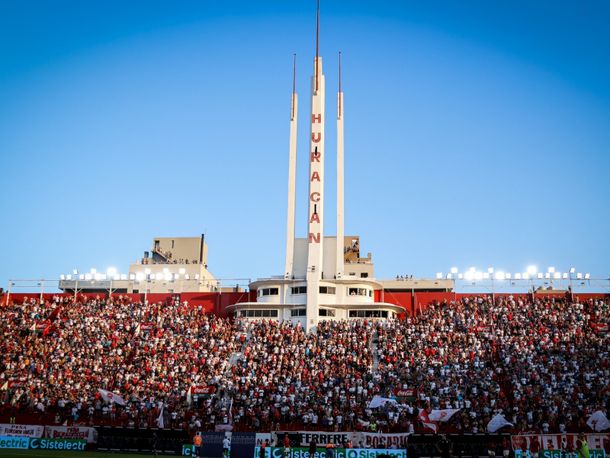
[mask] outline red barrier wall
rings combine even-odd
[[[381,301],[401,306],[405,308],[405,313],[412,316],[414,313],[412,295],[410,292],[399,292],[383,291],[383,298],[381,298],[381,294],[379,294],[379,298],[375,297],[377,301]]]

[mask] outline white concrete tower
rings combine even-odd
[[[325,135],[324,131],[325,115],[325,81],[322,68],[322,60],[319,56],[319,1],[318,3],[316,26],[316,53],[314,63],[314,74],[312,78],[310,154],[309,162],[308,227],[307,240],[308,244],[307,269],[306,279],[307,283],[307,298],[306,311],[307,323],[306,327],[308,331],[316,326],[319,318],[320,284],[323,274],[322,270],[323,262],[323,214],[324,192],[324,149]]]
[[[343,95],[341,83],[341,52],[339,52],[339,87],[337,99],[337,224],[336,253],[336,278],[342,278],[344,273],[344,142]]]
[[[291,103],[290,126],[289,150],[288,194],[287,217],[286,256],[284,278],[289,279],[293,277],[294,273],[294,255],[295,233],[295,217],[296,195],[297,142],[298,97],[296,91],[296,55],[295,53],[293,67],[293,86]]]

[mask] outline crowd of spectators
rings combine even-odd
[[[610,313],[607,302],[593,299],[579,304],[564,299],[470,298],[453,303],[431,304],[416,316],[398,320],[321,320],[315,332],[306,333],[300,325],[270,320],[244,321],[215,317],[178,300],[162,304],[133,302],[126,297],[75,299],[59,296],[42,304],[36,299],[0,307],[0,415],[36,414],[50,422],[74,424],[116,424],[138,427],[163,426],[210,430],[229,423],[236,429],[263,430],[279,429],[405,431],[429,432],[420,420],[422,411],[460,409],[449,421],[439,423],[441,432],[484,432],[490,419],[500,413],[512,424],[513,431],[562,432],[587,431],[586,418],[596,410],[608,410],[610,377],[608,328]],[[126,405],[105,400],[99,389],[121,396]],[[368,407],[375,396],[393,400],[378,408]]]

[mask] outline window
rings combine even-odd
[[[349,318],[388,318],[388,312],[381,310],[349,310]]]
[[[302,309],[295,309],[291,310],[291,317],[306,316],[306,309],[300,308]]]
[[[319,316],[334,317],[335,317],[335,310],[327,309],[321,309],[323,308],[319,309]]]
[[[321,286],[320,285],[319,290],[320,294],[336,294],[336,289],[335,287]]]
[[[267,318],[267,317],[271,318],[278,317],[278,310],[259,310],[253,309],[255,310],[244,310],[240,312],[240,316],[244,317],[253,318],[263,317]]]
[[[366,272],[362,272],[360,276],[362,277],[360,278],[368,278],[368,273]]]
[[[263,288],[265,289],[258,290],[258,295],[259,297],[264,296],[275,295],[279,295],[279,289],[277,288]]]
[[[295,295],[300,294],[306,294],[307,290],[306,286],[299,286],[295,287],[291,287],[291,294]]]
[[[369,290],[365,288],[354,288],[350,287],[349,289],[348,287],[348,295],[353,296],[357,296],[355,295],[362,296],[367,296],[367,295],[371,296],[372,294],[371,290]]]

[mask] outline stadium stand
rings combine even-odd
[[[300,326],[272,321],[245,322],[219,317],[175,299],[162,303],[144,303],[127,296],[105,298],[57,296],[40,301],[36,298],[5,304],[0,308],[0,421],[8,423],[110,425],[142,428],[163,426],[191,430],[212,430],[230,422],[234,431],[288,430],[416,432],[431,433],[426,417],[434,411],[459,410],[447,421],[434,421],[437,432],[460,433],[484,432],[489,421],[500,412],[511,425],[505,432],[563,432],[590,431],[585,421],[594,411],[609,409],[610,366],[608,357],[610,313],[607,301],[600,298],[575,302],[565,298],[487,297],[465,297],[453,302],[433,302],[413,316],[387,321],[356,320],[320,322],[316,333],[306,334]],[[390,400],[379,407],[369,406],[375,398]],[[113,393],[114,403],[104,392]]]

